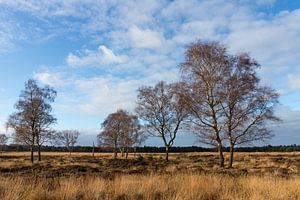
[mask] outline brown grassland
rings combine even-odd
[[[14,153],[3,153],[0,157],[0,199],[11,200],[18,199],[22,200],[31,199],[41,200],[60,199],[84,199],[89,200],[97,199],[101,200],[152,199],[176,200],[199,199],[281,199],[300,199],[300,152],[290,153],[236,153],[233,169],[222,169],[218,167],[218,157],[216,153],[171,153],[168,164],[164,159],[164,154],[139,154],[135,157],[131,154],[128,159],[112,159],[112,154],[96,153],[94,158],[90,153],[73,153],[71,157],[66,153],[43,153],[42,162],[30,163],[29,152],[16,152]]]

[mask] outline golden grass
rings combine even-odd
[[[92,199],[113,199],[118,200],[135,199],[144,200],[149,199],[166,200],[173,199],[177,200],[200,199],[294,199],[300,199],[300,152],[282,153],[236,153],[233,169],[222,169],[218,167],[218,155],[214,153],[171,153],[169,162],[164,161],[164,154],[141,154],[136,156],[130,155],[128,159],[112,159],[112,154],[106,153],[96,153],[94,158],[91,153],[74,153],[70,157],[68,153],[48,152],[43,152],[42,161],[31,164],[28,152],[11,152],[0,155],[0,199],[8,200],[21,199],[45,200],[56,199]],[[227,159],[229,154],[224,154]]]
[[[124,200],[128,199],[151,200],[181,200],[210,199],[234,199],[238,200],[247,199],[251,200],[268,199],[300,199],[300,178],[285,179],[277,177],[242,176],[236,178],[224,175],[185,174],[167,175],[153,175],[124,175],[118,176],[112,180],[88,176],[74,177],[60,177],[52,179],[46,179],[31,177],[18,177],[2,178],[0,182],[0,195],[2,200],[13,200],[20,199],[27,200],[31,199],[35,200],[71,200],[75,199],[92,200]]]

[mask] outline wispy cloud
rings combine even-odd
[[[61,75],[57,73],[45,72],[36,72],[38,73],[34,73],[33,77],[44,84],[46,84],[55,87],[60,87],[64,85],[65,85],[66,82]]]
[[[69,66],[74,67],[83,67],[81,66],[90,67],[103,67],[103,65],[116,64],[118,64],[126,61],[127,57],[123,55],[117,55],[110,49],[103,45],[100,45],[97,51],[85,50],[84,52],[77,56],[72,53],[69,54],[66,61]]]
[[[14,50],[16,47],[16,45],[14,44],[18,39],[22,38],[22,34],[20,35],[18,35],[20,28],[18,27],[18,23],[12,19],[9,19],[9,12],[8,14],[5,10],[4,12],[0,13],[0,54],[4,54]]]
[[[137,27],[138,26],[134,26],[128,29],[128,36],[132,43],[134,47],[141,48],[161,48],[164,44],[165,42],[163,34],[159,32],[148,29],[145,29],[143,30]]]

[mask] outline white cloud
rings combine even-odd
[[[0,4],[5,5],[12,8],[25,12],[28,12],[33,15],[42,16],[56,16],[79,15],[83,13],[81,12],[76,12],[75,8],[77,4],[78,8],[76,9],[80,9],[82,8],[78,1],[77,0],[73,1],[70,1],[66,2],[57,0],[47,1],[43,1],[27,0],[29,1],[16,0],[8,1],[4,0],[0,0]]]
[[[176,70],[166,71],[168,70],[159,70],[155,72],[154,70],[145,71],[145,74],[140,78],[132,76],[126,77],[122,77],[110,75],[102,75],[89,78],[76,78],[70,81],[71,86],[69,91],[68,89],[69,94],[73,93],[74,98],[71,97],[63,102],[63,105],[56,105],[68,112],[82,113],[86,115],[99,115],[104,117],[110,113],[115,111],[120,108],[126,109],[130,111],[134,110],[137,89],[143,85],[153,85],[162,80],[169,82],[176,81],[178,78],[178,71]]]
[[[81,102],[77,107],[81,112],[89,114],[100,114],[104,116],[110,113],[115,111],[119,108],[123,108],[125,109],[132,110],[134,105],[135,97],[135,92],[140,82],[137,80],[131,80],[121,79],[110,76],[104,77],[98,77],[90,79],[84,80],[84,79],[76,81],[75,86],[80,90],[82,94],[85,94],[87,98],[85,102]]]
[[[6,129],[6,128],[5,124],[3,124],[1,125],[0,123],[0,134],[5,134],[6,136],[11,137],[13,133],[13,130],[9,129]]]
[[[4,125],[0,125],[0,134],[2,134],[6,133],[6,129]]]
[[[185,45],[195,41],[195,39],[208,40],[219,40],[222,38],[222,34],[218,33],[219,29],[225,28],[224,25],[224,20],[222,19],[217,19],[213,21],[214,22],[208,20],[198,21],[191,21],[184,24],[180,27],[180,31],[176,36],[171,39],[178,44]]]
[[[300,53],[294,52],[294,49],[300,46],[300,27],[296,28],[289,25],[295,18],[290,19],[288,14],[287,16],[281,16],[274,18],[274,20],[270,22],[269,21],[261,20],[245,22],[239,22],[232,24],[231,29],[232,29],[227,38],[226,43],[230,46],[233,51],[246,51],[250,52],[253,56],[261,62],[272,64],[280,65],[293,64],[297,59]]]
[[[33,75],[35,79],[36,79],[42,83],[48,85],[55,87],[60,87],[66,84],[66,80],[64,80],[62,76],[56,73],[44,72],[38,72]]]
[[[245,20],[241,20],[235,21],[228,25],[230,31],[228,33],[224,40],[232,52],[249,52],[251,56],[255,58],[262,66],[262,72],[267,72],[261,74],[263,81],[267,84],[272,86],[286,94],[292,89],[291,84],[295,86],[295,80],[288,76],[288,72],[293,74],[297,73],[300,53],[296,50],[300,48],[300,27],[295,24],[300,23],[300,9],[289,12],[287,11],[280,13],[269,19],[262,19],[258,17],[249,17]]]
[[[288,82],[291,89],[298,90],[300,89],[300,74],[289,74],[288,77]]]
[[[82,74],[82,70],[75,68],[64,68],[66,69],[57,68],[57,71],[48,71],[36,73],[35,76],[38,80],[45,84],[49,84],[53,86],[57,86],[58,94],[58,98],[55,107],[63,112],[72,113],[80,113],[84,115],[95,115],[104,117],[108,114],[115,111],[119,108],[123,108],[132,111],[135,105],[136,95],[136,90],[143,85],[153,85],[162,80],[168,82],[172,82],[179,79],[178,67],[168,60],[168,57],[141,53],[147,56],[136,56],[132,61],[119,66],[117,70],[112,70],[108,75],[107,73],[88,75]]]
[[[123,62],[126,61],[127,57],[123,55],[118,55],[114,54],[112,50],[103,45],[100,45],[97,51],[85,50],[85,52],[81,55],[77,56],[71,53],[68,56],[66,61],[68,65],[72,66],[73,67],[87,66],[92,67],[102,67],[103,65],[118,64]]]
[[[136,26],[132,26],[128,31],[128,36],[132,42],[134,47],[141,48],[160,48],[165,43],[164,38],[162,33],[148,29],[144,29],[144,30],[141,29]]]

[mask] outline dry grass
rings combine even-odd
[[[112,180],[96,177],[87,176],[79,177],[59,177],[52,179],[45,179],[30,177],[17,177],[3,178],[0,183],[0,191],[1,199],[8,200],[20,199],[25,200],[29,199],[48,200],[52,199],[57,200],[63,199],[68,200],[79,199],[94,200],[92,199],[106,200],[144,199],[169,200],[220,199],[251,199],[255,200],[262,199],[300,199],[300,178],[293,178],[289,179],[251,176],[233,177],[222,175],[180,174],[174,175],[122,175],[117,177]]]
[[[164,154],[141,154],[135,158],[131,154],[128,160],[122,159],[113,160],[111,154],[97,152],[93,158],[90,153],[73,153],[70,158],[67,153],[43,153],[43,161],[31,164],[28,153],[18,152],[16,153],[5,153],[0,156],[0,199],[37,199],[41,200],[46,199],[116,199],[120,200],[131,199],[184,199],[300,199],[300,153],[236,153],[234,167],[233,169],[222,169],[218,167],[218,157],[216,153],[183,153],[171,154],[169,164],[164,159]]]
[[[32,165],[30,162],[28,152],[11,152],[0,155],[0,173],[5,174],[13,173],[24,174],[39,174],[44,173],[55,176],[78,173],[84,174],[91,173],[103,176],[113,176],[116,174],[126,174],[175,173],[179,172],[184,173],[218,173],[236,175],[273,175],[287,177],[300,175],[300,152],[284,153],[236,153],[233,169],[220,169],[218,166],[218,157],[217,153],[172,153],[170,156],[170,161],[168,164],[164,159],[164,154],[140,154],[135,158],[131,154],[128,160],[122,159],[112,160],[112,154],[106,153],[95,153],[95,157],[92,157],[91,153],[73,153],[71,157],[67,153],[49,152],[43,152],[42,162],[36,162]],[[225,155],[228,161],[228,154]]]

